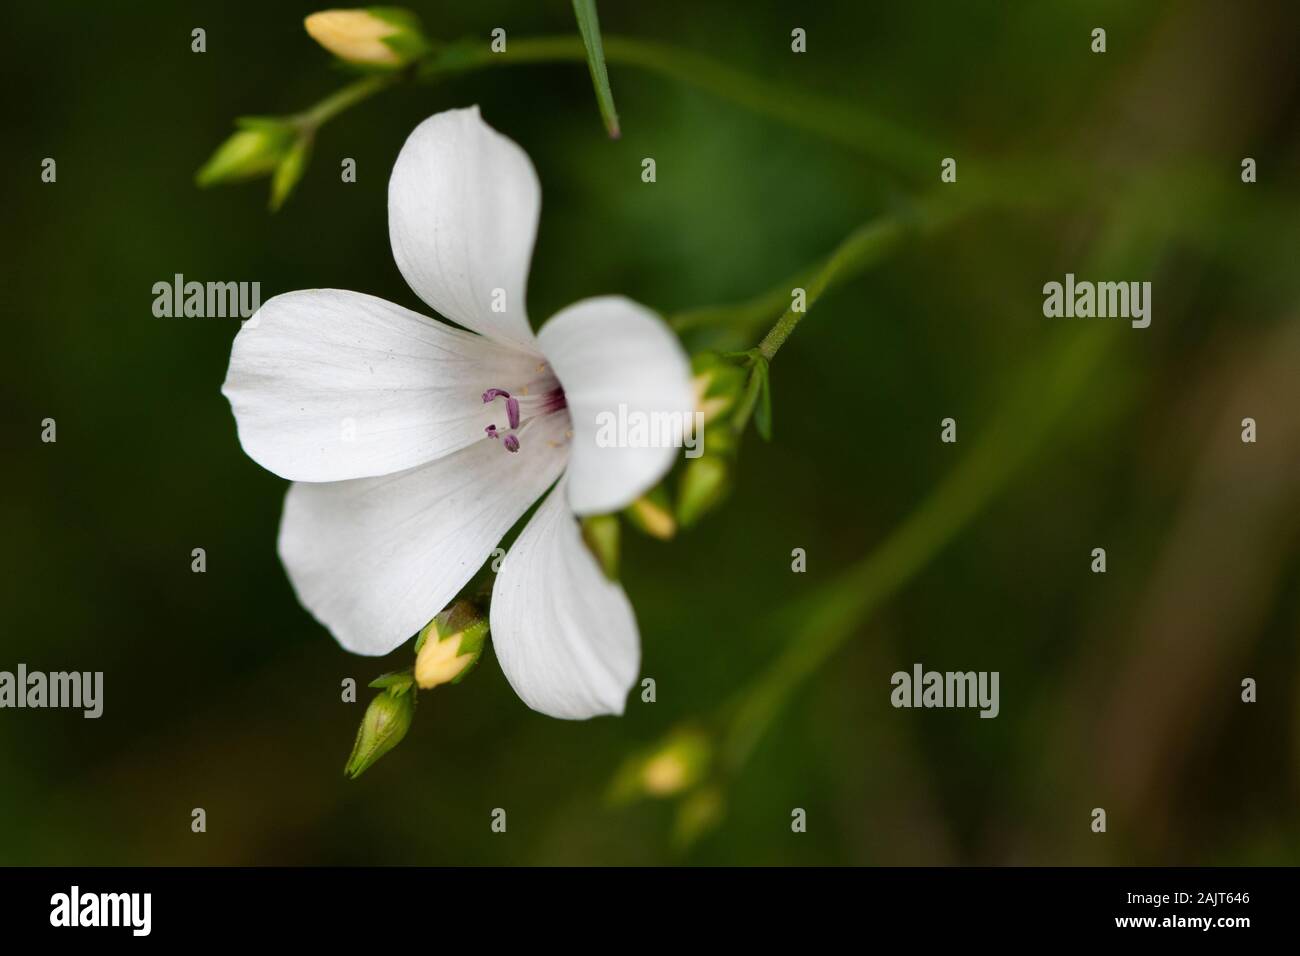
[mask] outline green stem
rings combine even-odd
[[[700,54],[651,41],[607,35],[602,45],[608,62],[647,69],[670,77],[761,114],[814,133],[873,158],[894,169],[916,177],[919,170],[937,169],[938,147],[907,130],[848,103],[813,93],[798,91],[724,65]],[[506,52],[494,54],[483,41],[463,41],[443,47],[421,66],[421,75],[431,77],[485,67],[560,61],[585,61],[588,54],[580,36],[551,36],[510,40]]]
[[[780,316],[763,341],[768,345],[761,353],[770,360],[802,318],[803,313],[791,314],[793,289],[805,289],[805,311],[828,290],[844,283],[884,259],[908,236],[932,234],[992,197],[986,196],[969,203],[943,202],[937,198],[917,205],[910,213],[877,217],[863,224],[841,242],[826,258],[751,299],[736,303],[695,308],[676,313],[667,319],[672,328],[680,333],[713,326],[728,326],[742,331],[765,321],[775,312]]]
[[[858,152],[893,170],[915,177],[940,155],[937,146],[905,129],[852,105],[829,97],[788,88],[719,63],[703,55],[654,42],[616,36],[596,37],[596,45],[603,48],[603,60],[656,72],[793,127],[803,129]],[[603,115],[615,134],[618,129],[611,96],[601,95],[602,83],[582,36],[552,36],[509,40],[506,52],[495,53],[481,40],[466,40],[440,46],[413,68],[420,78],[431,79],[487,67],[556,62],[590,62]],[[410,71],[369,75],[350,83],[296,116],[295,120],[312,132],[338,114],[403,80]],[[603,88],[608,92],[608,74],[603,75]]]
[[[341,88],[312,107],[294,117],[296,121],[314,131],[326,122],[353,106],[396,84],[404,74],[398,73],[372,74],[355,81]]]
[[[905,231],[899,219],[891,218],[868,223],[851,233],[813,275],[804,292],[804,300],[797,310],[792,303],[782,314],[758,346],[759,353],[770,362],[808,311],[832,283],[858,273],[870,263],[877,261],[896,246]]]
[[[960,211],[971,208],[971,203],[945,203],[929,201],[919,205],[915,213],[908,216],[881,217],[865,223],[852,233],[820,264],[805,270],[793,288],[787,282],[739,306],[698,309],[669,318],[669,322],[677,331],[706,324],[721,324],[738,320],[745,325],[785,304],[784,311],[757,347],[746,354],[751,371],[744,392],[731,421],[733,432],[743,433],[766,385],[768,365],[808,311],[828,289],[855,276],[893,251],[909,232],[931,232],[954,219]],[[796,310],[792,299],[796,289],[804,290],[802,308]]]
[[[1089,377],[1117,336],[1107,329],[1088,329],[1065,336],[1049,356],[1029,367],[984,438],[912,514],[876,549],[848,569],[806,604],[783,650],[755,684],[734,703],[723,741],[723,763],[729,773],[739,770],[789,696],[861,627],[867,617],[908,582],[1002,490],[1050,434],[1056,424],[1079,396]]]
[[[767,322],[773,314],[779,314],[789,301],[792,288],[805,286],[813,273],[813,268],[806,268],[798,274],[790,277],[768,290],[744,302],[693,308],[676,313],[666,318],[669,324],[678,334],[709,327],[726,326],[742,333]]]
[[[767,360],[751,351],[747,360],[749,374],[739,401],[730,421],[730,426],[734,434],[742,436],[761,398],[767,372],[766,368],[760,368],[759,363]]]

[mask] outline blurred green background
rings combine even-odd
[[[1296,635],[1300,620],[1300,176],[1295,4],[1206,2],[606,3],[603,31],[666,43],[911,133],[937,150],[922,163],[891,162],[652,71],[610,63],[624,137],[606,139],[583,63],[512,65],[394,89],[333,120],[319,135],[311,168],[281,213],[266,212],[266,182],[199,191],[192,176],[240,115],[294,113],[348,81],[300,26],[310,3],[46,3],[12,6],[5,53],[3,492],[0,496],[0,669],[105,671],[105,714],[96,722],[69,711],[0,710],[0,864],[550,864],[1295,863],[1300,857]],[[921,196],[989,188],[1000,197],[933,235],[914,236],[816,305],[774,363],[775,440],[746,436],[735,493],[720,512],[668,545],[626,532],[623,580],[637,611],[655,704],[631,697],[626,717],[568,724],[532,713],[515,697],[491,657],[463,684],[425,694],[407,741],[355,783],[340,773],[365,703],[342,704],[339,684],[408,663],[409,647],[382,661],[348,656],[296,603],[273,549],[285,484],[243,455],[221,387],[235,321],[153,318],[151,285],[172,278],[261,282],[262,296],[321,286],[369,292],[426,312],[394,267],[385,223],[387,174],[407,133],[433,111],[472,104],[531,155],[543,185],[542,220],[528,294],[534,323],[579,297],[620,292],[668,313],[760,295],[824,256],[861,222],[912,215]],[[709,722],[808,632],[788,627],[788,609],[829,592],[979,446],[1012,401],[996,452],[1025,458],[874,613],[854,616],[844,647],[794,685],[745,762],[718,784],[726,815],[688,847],[674,840],[674,800],[611,807],[604,796],[619,766],[685,722]],[[413,2],[429,33],[443,40],[575,33],[569,2]],[[1152,327],[1044,319],[1041,286],[1070,272],[1093,279],[1154,281]],[[913,665],[1001,672],[1001,714],[891,709],[889,676]],[[1037,393],[1014,391],[1025,370],[1045,374],[1060,335],[1113,340],[1040,442],[1020,444],[1014,415],[1035,416]],[[958,184],[939,185],[941,157],[959,158]],[[939,443],[939,420],[958,419],[959,443]],[[1091,548],[1108,549],[1108,574],[1089,573]],[[1108,809],[1109,833],[1090,833],[1091,808]],[[1259,443],[1240,443],[1242,417],[1258,419]],[[1259,161],[1259,183],[1239,181],[1243,156]],[[794,26],[808,30],[808,54],[789,52]],[[42,158],[57,159],[58,184],[39,182]],[[1245,676],[1259,680],[1259,703],[1240,703]],[[341,158],[357,159],[358,183],[340,183]],[[1108,52],[1088,51],[1093,27],[1108,29]],[[508,810],[508,833],[490,833],[492,808]],[[207,549],[207,574],[190,573],[192,548]],[[640,182],[643,156],[656,157],[658,182]],[[39,442],[43,418],[57,419],[57,444]],[[807,549],[808,572],[790,573],[793,547]],[[190,832],[193,807],[207,810],[207,834]],[[207,30],[207,53],[190,52],[192,28]],[[794,807],[808,810],[807,833],[790,832]]]

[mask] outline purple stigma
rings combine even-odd
[[[485,404],[490,403],[498,397],[503,397],[510,399],[510,393],[503,389],[493,387],[486,390],[482,395],[482,402]]]
[[[520,405],[516,398],[507,396],[507,412],[510,428],[517,429],[520,424]]]
[[[494,439],[500,437],[497,430],[497,426],[494,424],[490,424],[484,428],[488,437]]]
[[[512,434],[508,434],[503,439],[503,444],[507,451],[514,453],[519,451],[520,445],[518,438]]]

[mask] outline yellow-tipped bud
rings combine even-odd
[[[660,487],[633,502],[625,511],[626,518],[640,531],[661,540],[670,540],[676,535],[677,525],[666,492]]]
[[[414,676],[417,685],[423,689],[429,689],[445,684],[459,683],[480,658],[489,629],[488,619],[469,601],[458,601],[431,621],[421,632],[417,640]]]
[[[431,640],[426,643],[417,657],[415,669],[416,682],[423,689],[428,689],[451,682],[462,674],[476,659],[476,655],[460,653],[463,635],[457,634],[441,640]]]
[[[656,755],[646,762],[642,772],[642,781],[647,793],[653,796],[668,796],[679,792],[686,787],[690,780],[690,770],[682,754],[668,751]]]
[[[735,396],[730,394],[712,395],[708,394],[716,378],[716,372],[709,370],[696,375],[693,380],[696,408],[704,417],[703,421],[705,425],[709,424],[732,407],[735,402]]]
[[[698,355],[693,361],[693,385],[696,409],[704,414],[704,424],[709,424],[734,408],[744,387],[745,375],[742,369],[709,353]]]
[[[314,13],[305,18],[304,25],[309,35],[328,51],[346,62],[365,67],[388,69],[400,68],[418,57],[427,45],[414,14],[400,8],[372,7],[363,9],[329,10]]]
[[[666,798],[688,791],[702,780],[709,767],[712,752],[709,740],[704,733],[694,727],[684,727],[675,731],[657,747],[632,758],[624,765],[616,776],[611,792],[612,797],[617,803],[641,797]]]

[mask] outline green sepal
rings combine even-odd
[[[677,520],[683,528],[690,528],[723,500],[730,489],[730,467],[726,459],[716,454],[706,454],[687,463],[679,486],[676,510]]]
[[[413,11],[407,8],[394,6],[372,6],[363,9],[375,18],[412,33],[423,36],[423,25],[418,15]]]
[[[389,69],[404,69],[412,63],[423,58],[433,49],[429,42],[421,36],[402,33],[380,39],[381,42],[399,56],[402,60],[401,64],[394,65]]]
[[[459,684],[467,676],[477,668],[482,657],[481,650],[483,645],[481,641],[479,644],[479,651],[471,662],[456,676],[446,683],[449,687]],[[486,635],[487,631],[486,625],[483,629],[483,634]]]
[[[411,689],[414,685],[414,678],[412,669],[408,668],[404,670],[389,672],[382,675],[369,682],[368,687],[376,689],[385,689],[400,695]]]
[[[345,776],[355,779],[402,741],[413,721],[418,693],[397,693],[391,688],[377,695],[370,703],[359,727],[352,751],[344,769]]]
[[[381,38],[381,42],[396,54],[401,60],[400,64],[390,65],[374,64],[368,65],[391,71],[403,69],[412,63],[423,58],[434,48],[424,35],[422,21],[413,11],[402,7],[364,7],[366,12],[377,19],[398,28],[399,32],[387,37]]]
[[[294,143],[289,151],[277,166],[274,172],[269,206],[272,211],[278,211],[294,189],[301,178],[309,160],[312,144],[312,136],[304,133]]]
[[[754,411],[754,422],[759,435],[766,441],[770,441],[772,436],[772,423],[770,370],[768,362],[765,358],[759,357],[755,362],[753,373],[759,380],[759,390],[757,402]]]
[[[202,188],[223,183],[243,181],[267,175],[273,172],[293,146],[297,131],[292,122],[274,117],[242,117],[235,121],[236,131],[223,141],[195,174],[196,184]]]
[[[475,613],[480,615],[475,622],[460,628],[461,640],[458,655],[473,654],[474,658],[459,674],[448,682],[451,685],[458,684],[478,666],[489,634],[490,626],[489,617],[479,609],[471,605]]]
[[[588,549],[596,559],[607,579],[611,581],[618,581],[620,549],[620,524],[616,514],[585,516],[581,522],[583,539]]]

